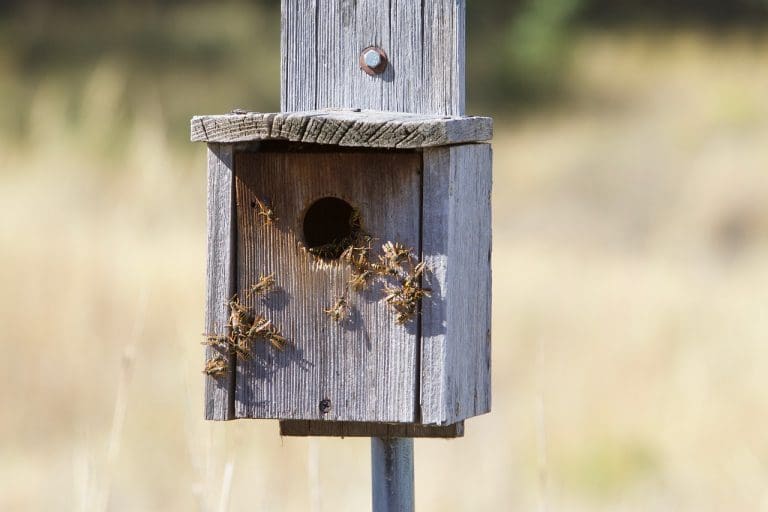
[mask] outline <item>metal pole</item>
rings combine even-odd
[[[414,512],[414,473],[413,438],[371,438],[372,485],[372,512]]]

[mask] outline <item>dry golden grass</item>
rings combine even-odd
[[[573,78],[576,99],[567,108],[500,124],[495,142],[494,353],[494,413],[468,422],[463,441],[417,441],[417,501],[420,510],[768,510],[768,351],[764,291],[768,276],[768,41],[713,40],[694,33],[662,37],[639,34],[597,35],[580,42]],[[76,125],[64,121],[66,106],[52,85],[35,91],[29,138],[21,144],[0,140],[0,278],[4,292],[0,305],[5,370],[1,374],[0,510],[224,510],[338,510],[365,510],[370,498],[367,441],[280,439],[274,422],[203,423],[202,419],[202,325],[204,258],[204,147],[167,145],[163,106],[149,98],[125,145],[114,145],[108,131],[126,76],[108,64],[94,72],[83,95],[83,115]]]

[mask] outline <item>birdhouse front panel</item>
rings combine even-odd
[[[284,145],[260,147],[256,152],[237,152],[234,158],[236,225],[236,297],[230,302],[231,324],[235,340],[235,416],[241,418],[265,418],[339,421],[416,422],[419,406],[420,304],[423,297],[421,255],[422,187],[422,155],[420,151],[328,150],[314,145],[298,149]],[[403,290],[410,278],[413,290]]]

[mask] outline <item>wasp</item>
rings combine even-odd
[[[424,262],[420,262],[412,268],[411,273],[406,276],[404,280],[404,285],[409,287],[416,288],[420,286],[419,282],[424,272],[426,267]]]
[[[202,373],[215,378],[220,378],[226,375],[229,367],[227,360],[221,356],[215,356],[215,357],[207,361],[204,368]]]
[[[288,341],[286,339],[282,334],[277,326],[272,323],[272,321],[260,316],[254,323],[248,332],[247,339],[250,341],[260,339],[267,341],[274,347],[279,350],[283,350]]]
[[[384,259],[397,266],[402,266],[403,263],[412,261],[412,250],[399,243],[394,243],[389,241],[382,246],[382,250],[384,253]]]
[[[232,350],[238,359],[239,360],[244,361],[250,359],[251,355],[251,338],[247,336],[243,335],[233,335],[230,339],[230,346]]]
[[[222,335],[208,334],[203,334],[205,340],[200,344],[207,346],[219,348],[225,348],[229,346],[229,336]]]
[[[342,296],[328,309],[324,309],[324,313],[334,320],[334,321],[339,322],[345,318],[349,314],[347,299]]]
[[[271,321],[262,316],[257,316],[254,320],[250,327],[246,333],[246,336],[250,338],[262,337],[268,332],[272,325]]]
[[[288,343],[288,340],[284,337],[280,331],[275,325],[270,323],[269,325],[261,336],[269,342],[272,346],[278,350],[282,351]]]
[[[352,266],[356,270],[360,271],[368,269],[370,267],[369,254],[371,248],[370,243],[371,243],[369,238],[366,245],[357,246],[353,244],[350,245],[341,253],[340,258],[344,261]]]
[[[258,198],[254,198],[254,200],[251,204],[258,209],[258,216],[261,217],[264,224],[270,224],[278,220],[274,211],[271,206],[267,203],[263,201]]]
[[[418,262],[411,270],[400,282],[398,286],[385,286],[385,302],[394,308],[397,314],[396,320],[398,324],[404,324],[411,320],[418,314],[420,301],[425,297],[430,296],[431,290],[421,287],[420,280],[426,268],[424,262]]]
[[[252,285],[248,293],[248,297],[255,295],[264,295],[268,293],[274,288],[275,282],[274,273],[268,275],[260,274],[258,281]]]
[[[379,263],[373,264],[372,267],[377,274],[384,276],[397,276],[405,263],[411,263],[413,260],[412,251],[401,244],[388,241],[382,247],[383,255],[378,255]]]
[[[240,302],[238,296],[234,295],[232,299],[229,300],[227,304],[230,309],[229,327],[230,327],[235,331],[240,330],[252,322],[252,316],[251,309]]]
[[[349,285],[353,290],[358,291],[362,291],[368,287],[373,276],[373,272],[370,270],[363,270],[359,271],[355,270],[352,274],[349,281]]]
[[[368,236],[364,241],[366,245],[357,246],[351,245],[342,253],[341,258],[352,267],[352,274],[349,283],[350,287],[357,292],[367,288],[374,273],[372,266],[369,260],[369,254],[371,247],[371,240]]]
[[[396,318],[397,324],[404,324],[414,318],[418,313],[419,300],[428,293],[420,288],[394,287],[387,287],[385,290],[386,295],[385,300],[387,304],[391,305],[397,314]]]

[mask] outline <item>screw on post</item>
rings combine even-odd
[[[360,58],[360,67],[367,75],[374,76],[380,74],[388,67],[388,58],[386,53],[380,48],[373,46],[365,48],[361,53]]]
[[[379,53],[373,50],[368,50],[363,54],[363,58],[366,65],[371,68],[376,68],[380,66],[382,59]]]

